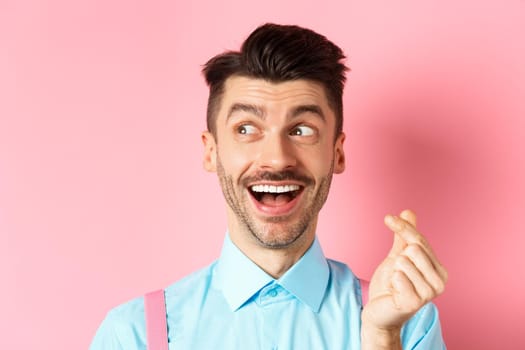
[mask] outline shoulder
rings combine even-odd
[[[210,288],[217,263],[216,261],[206,267],[196,271],[184,277],[166,288],[165,291],[167,302],[171,299],[175,297],[179,299],[186,297],[191,297],[198,291],[202,291]]]
[[[345,263],[335,260],[331,259],[327,259],[328,267],[329,265],[330,277],[332,283],[336,283],[342,286],[354,286],[358,282],[358,278],[353,272]]]
[[[328,292],[327,297],[329,298],[333,296],[337,297],[337,299],[347,300],[351,300],[357,305],[361,305],[361,285],[359,279],[345,263],[331,259],[327,259],[330,275],[327,291]]]
[[[122,304],[110,310],[103,321],[100,325],[91,344],[90,350],[93,350],[142,349],[146,348],[143,341],[145,335],[144,324],[144,316],[143,297],[139,297]]]
[[[169,304],[170,299],[177,298],[191,297],[197,291],[207,288],[211,280],[213,274],[215,263],[196,271],[186,276],[174,283],[164,289],[165,293],[166,301]],[[112,309],[107,315],[116,322],[131,322],[144,318],[144,296],[140,296],[122,304]]]
[[[91,345],[90,350],[123,349],[145,349],[145,341],[146,337],[145,330],[144,296],[140,296],[119,305],[110,310],[99,327]],[[214,270],[215,262],[207,267],[190,274],[169,286],[165,290],[167,309],[176,299],[178,304],[189,301],[205,291],[210,282]]]

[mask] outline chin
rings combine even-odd
[[[281,249],[286,248],[292,246],[299,241],[303,237],[306,235],[306,229],[296,227],[290,227],[287,225],[278,225],[282,227],[267,227],[274,225],[270,224],[258,231],[250,230],[253,236],[258,240],[260,244],[266,247],[276,249]]]

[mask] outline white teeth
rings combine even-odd
[[[283,186],[265,185],[255,185],[250,188],[254,192],[279,193],[281,193],[294,191],[299,190],[300,186],[298,185],[287,185]]]

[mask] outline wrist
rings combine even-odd
[[[389,329],[384,329],[375,327],[364,323],[361,329],[361,350],[402,350],[401,344],[400,333],[401,329],[397,328]]]

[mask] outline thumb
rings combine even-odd
[[[389,255],[393,256],[397,256],[402,253],[402,251],[406,248],[407,244],[405,240],[402,238],[400,234],[396,233],[394,233],[394,239],[392,247]]]
[[[412,210],[408,209],[401,211],[400,217],[404,220],[408,222],[415,228],[417,223],[417,220],[416,215]]]

